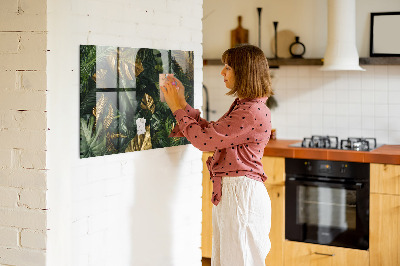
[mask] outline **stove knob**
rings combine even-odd
[[[347,164],[342,164],[340,171],[341,174],[344,174],[345,173],[347,168]]]
[[[306,170],[310,172],[312,169],[311,163],[310,162],[306,162],[305,164],[306,168]]]

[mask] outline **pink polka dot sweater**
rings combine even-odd
[[[200,117],[200,111],[187,105],[185,109],[180,109],[174,112],[174,116],[179,124],[173,130],[170,137],[186,137],[191,143],[194,146],[202,151],[214,151],[214,155],[208,158],[207,163],[213,185],[213,193],[211,201],[214,205],[218,205],[222,197],[221,181],[224,176],[245,176],[263,182],[267,179],[261,161],[263,155],[264,149],[270,139],[271,121],[270,111],[266,105],[267,97],[263,98],[235,100],[226,114],[224,114],[217,122],[209,122]]]

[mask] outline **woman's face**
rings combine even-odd
[[[235,77],[233,69],[228,65],[226,63],[223,69],[222,68],[221,75],[223,76],[225,85],[227,88],[232,89],[234,88],[235,81]]]

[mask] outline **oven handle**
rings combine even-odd
[[[325,185],[331,185],[329,184],[344,186],[349,188],[360,189],[363,187],[363,183],[361,182],[352,183],[342,182],[338,182],[326,181],[326,182],[319,180],[314,181],[304,180],[303,178],[289,177],[288,176],[287,181],[289,181],[299,183],[306,185],[320,185],[318,184]]]

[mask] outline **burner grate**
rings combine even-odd
[[[337,136],[321,135],[315,135],[303,138],[302,142],[294,145],[293,146],[308,148],[314,148],[337,149],[348,150],[363,151],[369,151],[377,148],[376,138],[350,137],[346,139],[342,139],[339,144],[339,140]]]
[[[304,138],[302,142],[302,147],[315,148],[323,148],[338,149],[338,137],[334,136],[322,136],[314,135],[310,138]]]
[[[341,140],[341,149],[348,150],[364,151],[368,151],[372,149],[375,149],[377,146],[376,138],[347,138],[349,139],[345,139]]]

